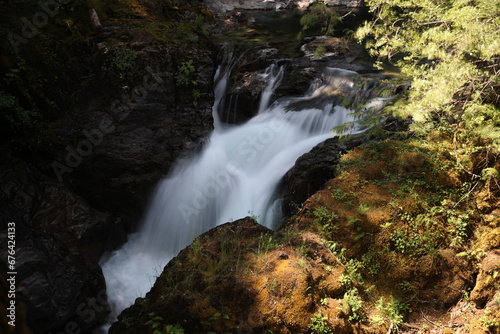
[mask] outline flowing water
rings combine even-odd
[[[141,230],[132,236],[122,248],[103,258],[101,263],[106,280],[109,300],[115,316],[134,302],[135,298],[145,295],[169,260],[201,234],[218,225],[250,215],[257,216],[260,223],[270,228],[275,228],[280,224],[281,203],[276,189],[285,173],[294,165],[296,159],[319,143],[332,136],[331,129],[340,124],[357,121],[350,114],[351,110],[339,105],[339,95],[349,98],[356,96],[360,104],[378,106],[384,104],[383,100],[371,98],[371,90],[357,87],[360,79],[358,73],[337,69],[326,69],[321,84],[314,84],[303,98],[286,98],[269,105],[272,94],[283,77],[283,69],[273,65],[262,73],[262,80],[267,81],[267,87],[262,94],[259,110],[253,118],[240,125],[227,125],[219,120],[219,103],[223,98],[231,66],[227,66],[226,71],[220,69],[216,75],[215,102],[213,109],[215,130],[210,135],[203,151],[196,157],[188,161],[179,162],[167,178],[160,182],[144,220]],[[361,131],[354,126],[353,131]]]

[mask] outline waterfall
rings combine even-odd
[[[258,114],[265,112],[268,106],[273,93],[278,86],[281,81],[283,77],[284,70],[284,66],[277,67],[277,65],[273,64],[267,68],[262,76],[263,79],[267,81],[267,85],[265,90],[262,93],[259,105]]]
[[[146,215],[140,232],[131,236],[122,248],[103,258],[101,263],[106,280],[109,300],[115,315],[132,304],[137,297],[144,296],[169,260],[201,234],[218,225],[250,215],[257,216],[260,223],[270,228],[276,228],[280,222],[280,200],[275,195],[277,186],[284,175],[294,164],[297,158],[331,136],[332,128],[345,122],[355,122],[350,110],[335,102],[340,94],[361,94],[354,92],[359,75],[354,72],[337,69],[330,69],[326,71],[321,84],[316,84],[314,89],[302,98],[283,98],[269,106],[270,98],[283,76],[283,69],[272,66],[261,75],[267,82],[267,87],[262,94],[259,113],[242,125],[222,124],[218,114],[220,102],[226,89],[227,79],[232,66],[228,66],[225,72],[219,69],[216,76],[214,115],[215,129],[210,135],[203,151],[196,157],[188,161],[179,162],[173,169],[169,176],[160,182]],[[353,131],[361,131],[354,126]]]

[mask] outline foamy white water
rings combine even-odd
[[[215,128],[202,152],[198,156],[187,162],[178,163],[169,176],[160,182],[139,232],[131,236],[128,241],[121,249],[102,258],[101,263],[107,286],[108,298],[115,316],[148,291],[163,268],[179,251],[188,245],[199,235],[218,225],[250,215],[259,216],[259,222],[270,228],[276,228],[281,221],[280,200],[275,197],[276,188],[284,175],[294,164],[296,159],[319,143],[332,136],[331,129],[346,122],[355,122],[349,109],[336,105],[328,99],[330,94],[338,99],[339,92],[355,89],[355,81],[360,77],[354,72],[336,69],[329,70],[323,84],[316,87],[304,98],[283,99],[278,103],[268,106],[271,97],[283,75],[283,69],[270,68],[262,76],[268,82],[267,89],[263,92],[258,114],[246,123],[235,126],[221,124],[217,111],[226,88],[228,74],[218,73],[218,83],[215,89],[214,122]],[[298,111],[297,102],[302,106]],[[314,108],[306,107],[314,104]]]

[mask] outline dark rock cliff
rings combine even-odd
[[[68,330],[67,325],[88,333],[106,318],[107,308],[104,279],[97,262],[104,251],[115,248],[126,240],[126,234],[135,229],[153,187],[180,155],[195,151],[202,145],[201,140],[212,128],[212,80],[215,67],[216,49],[210,40],[211,16],[195,0],[177,7],[169,1],[123,2],[98,3],[92,8],[81,2],[30,2],[14,1],[3,4],[1,16],[2,52],[0,67],[3,79],[0,86],[1,123],[0,212],[2,243],[1,258],[6,260],[7,221],[16,223],[16,260],[18,300],[26,306],[29,327],[36,333]]]

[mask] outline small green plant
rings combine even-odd
[[[463,299],[468,302],[470,301],[470,289],[465,289],[467,290],[463,290]]]
[[[310,320],[310,322],[307,327],[310,329],[313,334],[334,334],[328,326],[328,318],[325,316],[320,312],[317,312]]]
[[[500,177],[500,175],[497,169],[495,168],[484,168],[481,172],[481,179],[484,181],[489,181],[492,179],[499,179]]]
[[[124,78],[133,68],[136,59],[138,55],[136,51],[126,48],[121,48],[112,52],[111,57],[111,62],[112,66],[116,69],[120,78]]]
[[[344,300],[348,309],[346,310],[349,315],[349,321],[362,321],[366,318],[364,314],[361,309],[362,309],[363,303],[362,299],[359,297],[357,289],[353,288],[348,290],[344,295]]]
[[[274,278],[271,282],[269,286],[269,290],[274,293],[276,293],[277,283],[278,283],[276,278]]]
[[[496,319],[491,318],[487,316],[484,316],[480,318],[480,320],[483,326],[489,331],[493,330],[492,329],[500,327],[500,322]]]
[[[162,332],[160,326],[162,326],[163,318],[155,313],[156,312],[152,312],[148,314],[149,318],[149,320],[144,324],[151,326],[153,330],[153,334],[162,334]]]
[[[195,79],[196,68],[195,67],[192,60],[183,61],[179,66],[178,71],[176,77],[176,83],[181,86],[188,88],[191,87],[191,89],[193,100],[193,105],[197,107],[201,93],[197,87],[198,83]]]
[[[415,292],[416,288],[409,281],[405,280],[398,284],[401,289],[402,290],[406,292],[411,293]]]
[[[376,309],[380,311],[392,324],[395,329],[397,330],[403,325],[404,321],[404,317],[406,313],[410,311],[408,305],[403,303],[397,299],[390,296],[389,300],[386,301],[385,297],[380,297],[377,301],[376,305]]]
[[[468,237],[469,219],[469,215],[466,213],[455,215],[450,215],[446,221],[454,228],[454,236],[452,242],[453,245],[462,245],[466,241]]]
[[[305,259],[301,257],[297,260],[296,264],[297,262],[297,267],[300,269],[304,269],[306,267],[307,263]]]
[[[358,209],[359,214],[362,215],[363,215],[370,210],[370,206],[369,205],[364,203],[360,203]]]
[[[152,312],[148,314],[149,318],[149,320],[144,324],[151,326],[153,330],[153,334],[184,334],[185,332],[183,328],[178,324],[170,325],[163,325],[164,318],[158,315],[154,312]]]
[[[356,217],[350,216],[347,219],[347,224],[348,226],[355,225],[360,221],[360,219]]]
[[[230,319],[229,315],[228,315],[224,313],[217,312],[208,319],[212,320],[216,320],[223,319],[228,320]]]
[[[252,219],[257,222],[259,222],[260,218],[260,216],[255,214],[253,211],[249,210],[247,212]]]
[[[315,209],[313,213],[315,217],[313,222],[321,224],[321,229],[325,232],[331,232],[335,229],[334,222],[338,217],[338,215],[334,212],[330,212],[326,207],[322,206],[320,206]]]
[[[181,85],[182,86],[189,86],[190,84],[196,86],[197,82],[196,81],[192,79],[192,77],[196,70],[191,59],[187,61],[183,61],[179,67],[176,79],[177,84]]]
[[[469,260],[471,260],[479,262],[486,254],[484,250],[482,249],[472,249],[472,250],[461,252],[456,254],[457,257],[465,257]]]
[[[378,314],[370,316],[370,319],[369,319],[372,324],[376,326],[381,326],[385,324],[386,322],[385,318],[381,315]]]
[[[379,255],[376,253],[374,253],[373,249],[371,249],[363,255],[361,261],[362,259],[363,267],[367,268],[368,274],[373,276],[378,274],[380,270],[381,266]]]
[[[261,234],[258,238],[257,254],[263,253],[267,253],[272,250],[278,247],[280,243],[271,235]]]
[[[416,253],[419,249],[422,243],[421,236],[418,234],[409,233],[405,231],[399,229],[395,229],[392,234],[390,238],[393,243],[396,250],[403,254],[408,255],[416,255]]]
[[[344,201],[345,200],[347,196],[342,190],[337,188],[332,191],[332,195],[331,193],[332,198],[336,199],[340,201]]]
[[[174,324],[176,325],[168,325],[165,327],[166,333],[167,334],[184,334],[185,332],[185,330],[178,324]]]
[[[324,244],[326,244],[329,250],[338,258],[343,262],[347,261],[346,260],[345,254],[346,250],[346,248],[340,248],[339,250],[339,246],[337,242],[331,241],[324,241]]]
[[[360,272],[361,269],[364,268],[364,263],[361,262],[355,259],[349,259],[345,264],[345,269],[344,274],[340,275],[339,280],[343,286],[349,288],[353,286],[357,282],[362,282],[363,279]]]
[[[41,117],[39,113],[31,111],[25,109],[20,106],[18,98],[14,96],[3,91],[0,91],[0,110],[2,110],[2,117],[6,119],[9,125],[10,129],[15,131],[22,130],[28,130],[32,128]]]
[[[494,302],[493,302],[495,306],[500,306],[500,292],[497,292],[495,295],[495,297]]]
[[[325,55],[326,51],[326,47],[323,45],[321,45],[317,47],[314,52],[314,57],[323,57],[321,56]]]
[[[350,226],[354,225],[355,229],[358,233],[355,237],[355,239],[356,241],[362,238],[367,234],[363,229],[358,223],[361,221],[360,219],[356,217],[351,216],[347,218],[347,225]]]

